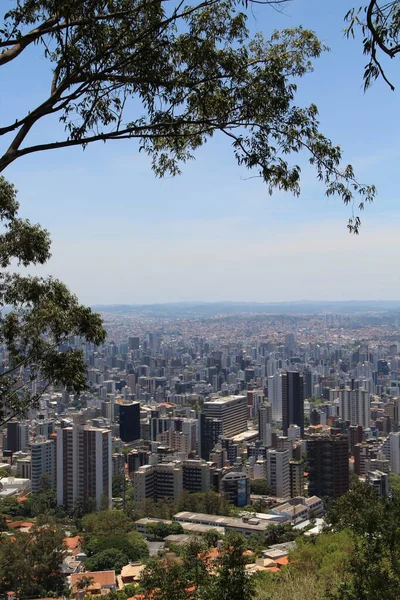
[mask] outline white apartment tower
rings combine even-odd
[[[279,451],[273,449],[267,450],[267,479],[272,488],[272,494],[278,498],[290,498],[290,477],[289,454],[289,450]]]
[[[351,390],[348,386],[339,391],[339,416],[344,421],[349,421],[351,425],[361,425],[364,429],[368,429],[370,426],[370,394],[365,390],[361,388],[357,390]]]
[[[259,408],[259,437],[263,445],[267,446],[271,446],[272,426],[271,427],[272,415],[272,406],[268,403],[263,403]]]
[[[282,373],[276,373],[275,375],[268,377],[268,400],[272,407],[272,420],[275,422],[282,422]]]
[[[56,488],[56,475],[55,452],[56,448],[54,439],[50,440],[40,441],[31,444],[31,490],[33,494],[40,490],[41,475],[47,475],[52,488]]]
[[[391,471],[396,474],[400,475],[400,432],[391,432],[385,440],[379,449],[385,456],[390,462]]]
[[[233,437],[247,430],[247,415],[248,409],[246,396],[228,396],[226,397],[218,397],[204,402],[203,412],[206,417],[213,419],[220,419],[223,424],[223,437],[228,438]]]
[[[112,459],[111,430],[74,425],[74,426],[57,430],[57,504],[71,507],[78,498],[94,498],[99,509],[101,500],[104,496],[111,506],[112,488]]]

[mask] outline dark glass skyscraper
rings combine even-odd
[[[344,436],[325,437],[321,436],[316,436],[307,440],[308,490],[309,495],[315,495],[321,497],[337,498],[349,490],[349,480],[348,437]]]
[[[223,423],[222,419],[207,417],[202,411],[199,415],[199,447],[198,454],[202,459],[209,460],[210,453],[219,439],[223,434]]]
[[[119,405],[120,438],[124,442],[128,443],[140,439],[140,402],[132,402]]]
[[[282,375],[282,427],[284,435],[287,435],[289,425],[294,424],[299,426],[301,430],[301,437],[304,437],[304,383],[303,376],[298,372],[288,372]]]

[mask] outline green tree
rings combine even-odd
[[[252,581],[246,571],[246,559],[244,555],[246,548],[246,544],[244,538],[239,534],[228,532],[225,537],[218,562],[217,571],[217,576],[215,577],[208,593],[209,600],[252,600],[254,588]]]
[[[398,1],[394,0],[382,2],[378,0],[370,0],[367,4],[358,8],[353,8],[346,14],[345,18],[348,24],[346,31],[348,36],[355,37],[356,29],[360,27],[363,37],[363,46],[364,54],[368,56],[369,60],[364,70],[364,86],[366,90],[373,81],[381,76],[393,91],[395,87],[387,78],[383,67],[381,63],[381,57],[396,58],[400,51],[400,7]]]
[[[112,476],[112,496],[113,498],[122,497],[123,493],[124,483],[124,479],[125,477],[123,473],[119,473]]]
[[[22,267],[46,263],[50,256],[50,240],[48,232],[39,226],[19,217],[15,188],[0,176],[0,262],[2,269],[0,273],[0,343],[8,349],[0,379],[0,426],[14,417],[23,415],[29,407],[37,406],[42,393],[53,383],[71,390],[78,392],[86,387],[86,367],[82,351],[71,349],[61,351],[60,346],[67,343],[70,336],[75,335],[94,343],[102,342],[105,336],[100,317],[89,309],[80,305],[77,300],[60,281],[22,275],[8,270],[15,264]],[[38,392],[31,391],[33,380],[38,380]],[[23,368],[30,375],[23,379],[20,374]]]
[[[20,597],[47,597],[55,592],[60,596],[63,594],[66,585],[65,578],[60,569],[61,564],[66,553],[64,545],[64,532],[55,525],[47,525],[42,527],[37,527],[30,533],[16,534],[11,538],[3,538],[0,547],[0,571],[2,575],[0,579],[0,593],[4,594],[12,588]]]
[[[375,597],[378,589],[380,600],[393,600],[400,596],[400,574],[399,570],[400,562],[400,500],[396,497],[379,498],[371,485],[360,483],[328,507],[327,518],[334,530],[339,531],[346,529],[352,533],[354,544],[354,550],[351,557],[349,570],[352,576],[350,580],[343,583],[339,596],[342,600],[371,600]]]
[[[92,513],[84,516],[82,520],[82,525],[85,532],[95,537],[118,536],[125,536],[133,527],[132,521],[121,511],[115,510],[108,510],[96,513]]]
[[[96,502],[94,498],[88,497],[84,498],[79,496],[75,501],[73,506],[69,512],[70,516],[74,519],[79,520],[85,515],[93,513],[96,509]]]
[[[191,592],[194,598],[198,597],[201,588],[207,589],[210,581],[210,575],[205,558],[206,556],[206,549],[204,543],[198,538],[193,536],[185,546],[183,553],[183,565],[190,589],[194,588]]]
[[[265,41],[259,33],[252,39],[246,26],[248,4],[233,0],[205,0],[192,6],[142,0],[109,0],[105,2],[90,2],[79,0],[21,0],[12,4],[4,17],[0,41],[0,66],[7,64],[9,69],[22,53],[29,54],[34,45],[43,51],[43,59],[49,63],[47,92],[39,103],[24,114],[17,114],[0,129],[6,142],[0,161],[0,171],[17,159],[30,153],[117,139],[138,139],[139,148],[151,156],[153,167],[157,175],[179,173],[180,164],[191,158],[196,150],[217,133],[227,137],[239,165],[256,170],[271,190],[276,187],[299,194],[300,167],[287,161],[286,156],[305,149],[329,195],[338,194],[346,204],[360,195],[361,203],[374,197],[374,188],[357,183],[351,167],[341,167],[342,151],[320,132],[316,105],[300,108],[295,101],[298,80],[312,70],[312,62],[321,55],[324,47],[312,32],[301,28],[275,32]],[[65,131],[58,127],[58,139],[47,135],[41,140],[35,134],[37,124],[49,116],[57,117]],[[353,218],[349,224],[351,230],[357,230],[359,221]],[[265,4],[282,4],[283,0],[266,0]],[[49,132],[54,128],[39,128],[39,132]]]
[[[269,483],[268,483],[266,479],[254,479],[250,481],[251,494],[262,495],[267,495],[271,494],[271,487]]]
[[[122,567],[128,563],[129,559],[123,551],[116,548],[108,548],[86,559],[85,563],[85,567],[88,571],[92,571],[115,570],[117,574],[121,571]]]
[[[255,533],[248,538],[248,548],[254,552],[257,555],[261,554],[261,551],[266,548],[265,540],[265,536],[261,534]]]
[[[216,547],[217,544],[219,539],[221,539],[221,535],[218,531],[217,529],[210,529],[203,534],[203,538],[208,548],[211,548]]]
[[[164,560],[150,559],[147,564],[141,576],[140,583],[140,587],[145,600],[188,600],[188,595],[186,590],[188,585],[187,575],[183,566],[180,562],[176,561],[168,562]]]
[[[85,544],[85,549],[89,557],[90,557],[110,548],[119,550],[126,555],[129,560],[135,561],[148,557],[148,548],[142,536],[135,532],[131,532],[128,537],[110,535],[102,538],[92,538],[89,542]]]
[[[79,590],[88,590],[86,589],[91,586],[94,581],[94,580],[93,576],[82,575],[76,582],[76,589]]]

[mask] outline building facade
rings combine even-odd
[[[338,498],[349,490],[349,470],[348,447],[348,440],[347,436],[324,437],[325,436],[315,436],[306,441],[307,453],[308,475],[308,494],[323,497]]]

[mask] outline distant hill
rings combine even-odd
[[[151,304],[95,305],[93,309],[100,312],[117,313],[135,313],[170,316],[187,315],[210,316],[216,314],[241,314],[245,313],[252,314],[256,313],[277,314],[297,314],[336,313],[384,312],[400,311],[400,301],[311,301],[305,300],[294,302],[264,303],[250,302],[186,302]]]

